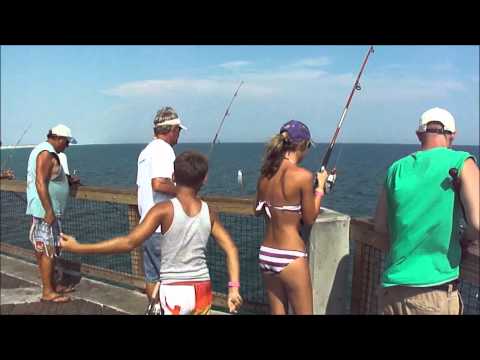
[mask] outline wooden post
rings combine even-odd
[[[143,257],[143,247],[138,247],[130,252],[132,274],[138,276],[144,276]],[[131,230],[138,224],[140,220],[140,216],[139,214],[137,205],[128,205],[128,214],[129,230]]]

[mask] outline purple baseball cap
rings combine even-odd
[[[295,120],[290,120],[281,127],[280,133],[286,131],[290,140],[294,143],[299,143],[305,140],[310,141],[312,144],[310,132],[307,126],[303,123],[299,121]]]

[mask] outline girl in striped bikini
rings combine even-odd
[[[320,203],[324,193],[324,184],[328,175],[326,171],[316,174],[319,186],[313,190],[313,174],[299,165],[311,146],[310,133],[306,125],[298,121],[292,120],[282,126],[279,133],[267,144],[260,177],[257,184],[257,195],[255,212],[257,216],[264,215],[266,220],[266,231],[263,243],[260,249],[259,262],[272,314],[288,314],[289,305],[294,314],[313,314],[312,289],[305,242],[299,234],[301,222],[308,225],[313,224],[320,210]]]

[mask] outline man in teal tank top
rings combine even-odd
[[[64,296],[62,292],[67,292],[68,288],[56,286],[54,277],[55,269],[55,257],[60,254],[59,235],[61,231],[61,221],[67,202],[69,194],[69,185],[68,180],[59,160],[58,153],[63,152],[70,143],[76,143],[69,128],[61,124],[52,128],[47,135],[47,141],[41,143],[34,148],[29,157],[27,171],[27,207],[26,214],[32,216],[32,224],[29,235],[29,239],[34,247],[42,282],[42,301],[65,302],[70,300],[69,296]]]
[[[448,111],[438,108],[433,108],[422,114],[416,135],[421,143],[421,149],[393,163],[388,169],[376,212],[375,227],[378,232],[387,234],[388,240],[388,251],[386,255],[379,296],[379,311],[383,314],[461,314],[463,310],[462,301],[457,288],[461,258],[460,231],[460,222],[462,215],[475,233],[479,234],[479,170],[474,157],[469,153],[450,149],[456,133],[455,120]],[[459,188],[449,173],[450,169],[457,169]]]

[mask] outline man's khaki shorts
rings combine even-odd
[[[417,287],[395,286],[383,288],[379,289],[378,307],[380,314],[389,315],[459,315],[463,314],[463,304],[460,293],[453,284],[447,284],[445,290],[436,288],[424,287]]]

